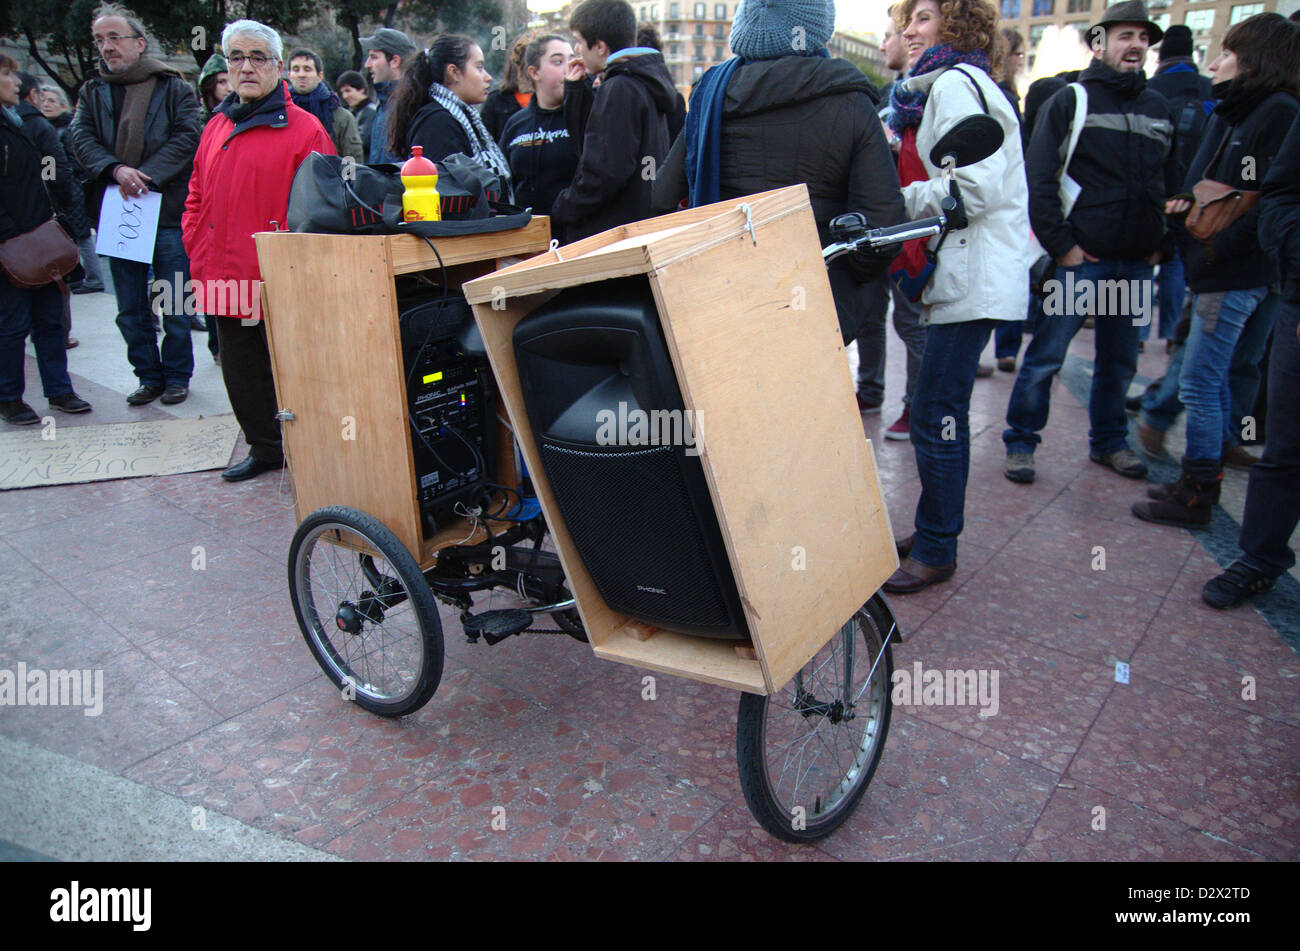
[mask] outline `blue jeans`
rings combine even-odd
[[[152,324],[151,294],[149,284],[149,264],[109,257],[111,271],[119,312],[116,322],[127,346],[127,356],[141,385],[158,387],[168,385],[188,386],[194,366],[189,320],[182,307],[175,306],[177,299],[184,304],[184,284],[190,280],[189,262],[182,243],[180,228],[159,227],[153,254],[153,272],[157,280],[167,281],[169,289],[180,274],[180,293],[167,290],[168,312],[162,319],[164,334],[160,350]]]
[[[1258,310],[1268,295],[1268,287],[1263,286],[1250,289],[1195,295],[1192,322],[1179,383],[1179,397],[1187,410],[1187,443],[1185,458],[1192,460],[1220,460],[1224,442],[1235,443],[1241,421],[1234,420],[1229,377],[1234,351],[1247,320]]]
[[[980,355],[997,321],[978,320],[966,322],[930,325],[911,409],[910,432],[921,484],[921,494],[915,514],[915,535],[910,557],[930,567],[945,567],[956,560],[957,540],[964,525],[964,502],[970,459],[969,405]]]
[[[32,289],[14,287],[0,274],[0,402],[15,402],[22,399],[25,388],[25,339],[31,333],[44,394],[47,399],[72,393],[73,389],[68,372],[63,319],[64,298],[55,283]]]
[[[1089,435],[1091,452],[1107,455],[1127,447],[1127,420],[1124,403],[1128,387],[1136,371],[1138,331],[1135,314],[1107,314],[1097,281],[1138,281],[1146,284],[1130,285],[1144,294],[1150,286],[1152,267],[1144,261],[1107,259],[1058,270],[1055,279],[1068,293],[1052,293],[1044,302],[1044,309],[1027,349],[1009,401],[1003,438],[1008,452],[1032,453],[1041,441],[1040,431],[1047,423],[1050,407],[1050,389],[1055,372],[1062,367],[1069,344],[1088,316],[1095,316],[1096,354],[1089,409],[1091,427]],[[1078,295],[1086,288],[1093,288],[1093,307]],[[1075,292],[1073,301],[1066,299],[1070,288]]]
[[[1187,291],[1185,279],[1185,268],[1181,257],[1175,256],[1160,263],[1157,279],[1157,297],[1159,313],[1158,337],[1168,340],[1173,337],[1175,328]],[[1151,325],[1141,326],[1139,339],[1145,341],[1150,337]]]

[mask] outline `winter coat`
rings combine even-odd
[[[59,222],[74,240],[79,242],[89,237],[91,226],[86,214],[84,202],[72,162],[67,155],[55,127],[30,102],[20,101],[16,110],[24,125],[24,130],[43,156],[54,159],[54,176],[45,182]]]
[[[1300,119],[1296,119],[1278,150],[1268,174],[1263,181],[1259,212],[1258,236],[1262,246],[1275,262],[1282,277],[1282,292],[1285,300],[1300,305]]]
[[[418,145],[422,147],[424,157],[436,163],[455,153],[473,155],[472,143],[464,128],[454,115],[444,105],[431,99],[411,117],[407,130],[405,148],[408,157],[412,147]]]
[[[1027,209],[1028,197],[1017,117],[1005,95],[989,75],[977,67],[965,65],[931,71],[903,81],[907,91],[928,90],[923,116],[917,131],[917,148],[929,179],[902,187],[908,216],[913,219],[941,214],[940,201],[950,194],[950,185],[929,159],[935,143],[962,118],[987,111],[1003,129],[1003,146],[983,161],[954,171],[970,226],[948,234],[938,253],[936,268],[922,298],[932,324],[946,324],[985,319],[1022,320],[1028,305],[1027,271],[1031,256]],[[984,94],[982,104],[974,85]]]
[[[1163,202],[1179,188],[1177,158],[1173,147],[1173,125],[1169,105],[1161,94],[1146,88],[1143,73],[1122,73],[1096,59],[1078,76],[1087,93],[1087,118],[1067,173],[1082,188],[1068,222],[1063,217],[1059,194],[1058,172],[1075,112],[1075,91],[1068,87],[1057,92],[1036,119],[1027,159],[1030,195],[1030,218],[1035,235],[1049,254],[1059,259],[1077,245],[1096,258],[1134,260],[1146,258],[1167,243]],[[1173,252],[1172,235],[1166,249]]]
[[[535,96],[527,107],[515,113],[506,123],[500,139],[501,148],[509,161],[516,205],[532,208],[535,214],[549,215],[557,195],[572,181],[578,162],[576,147],[567,127],[562,106],[549,110],[539,108]]]
[[[677,93],[660,53],[622,56],[607,65],[601,85],[596,91],[586,127],[577,173],[571,185],[560,193],[553,204],[552,215],[564,228],[567,240],[572,241],[649,216],[654,173],[669,149],[666,117],[674,110]]]
[[[1221,113],[1231,100],[1225,100],[1211,117],[1189,170],[1183,191],[1190,191],[1203,177],[1246,190],[1258,189],[1270,170],[1284,138],[1300,110],[1300,103],[1288,93],[1276,92],[1264,98],[1234,125]],[[1257,206],[1214,237],[1209,244],[1189,237],[1186,249],[1186,278],[1189,289],[1197,293],[1248,289],[1272,284],[1280,278],[1274,260],[1261,252],[1259,237],[1259,210]]]
[[[199,104],[193,86],[178,74],[159,75],[146,113],[143,158],[138,167],[162,193],[159,227],[178,227],[185,205],[190,173],[201,130]],[[77,159],[96,185],[89,213],[97,220],[104,188],[115,185],[112,172],[120,163],[113,153],[116,141],[117,125],[111,85],[96,74],[83,85],[73,121],[71,136]]]
[[[6,115],[0,114],[0,242],[31,231],[49,220],[53,213],[41,177],[43,156],[27,131],[21,127],[13,125]]]
[[[377,109],[375,104],[367,98],[352,111],[356,120],[359,134],[361,138],[363,147],[363,155],[368,158],[371,138],[371,132]]]
[[[509,93],[496,89],[489,93],[480,110],[480,117],[494,141],[500,141],[502,133],[508,120],[522,110],[514,93]]]
[[[371,126],[371,134],[368,164],[401,163],[405,158],[394,155],[388,148],[388,113],[392,97],[398,86],[397,79],[374,83],[376,110]]]
[[[362,145],[360,133],[356,118],[346,106],[341,106],[334,111],[331,133],[331,138],[335,145],[337,155],[353,157],[357,161],[364,164],[366,157]]]
[[[281,81],[250,115],[237,123],[228,114],[240,102],[233,96],[218,106],[202,133],[182,221],[182,237],[190,262],[199,310],[207,315],[248,316],[256,305],[258,284],[248,285],[241,282],[260,282],[261,276],[253,233],[286,227],[289,192],[296,170],[311,152],[336,155],[332,140],[315,117],[289,102],[287,83]],[[206,294],[209,282],[240,282],[232,293]]]

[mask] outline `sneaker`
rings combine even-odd
[[[878,401],[873,402],[866,400],[859,394],[856,394],[857,403],[860,413],[866,415],[876,414],[881,412],[882,402]]]
[[[884,435],[886,439],[895,440],[910,440],[910,408],[905,406],[899,418],[890,426],[885,431]]]
[[[1222,464],[1227,467],[1237,469],[1247,470],[1260,460],[1241,445],[1236,445],[1223,451],[1221,457]]]
[[[976,378],[987,378],[993,376],[995,371],[993,365],[989,364],[979,363],[975,375]]]
[[[87,412],[92,409],[91,404],[81,398],[73,391],[66,394],[48,399],[48,403],[51,407],[67,413],[74,414]]]
[[[1008,452],[1004,465],[1004,474],[1008,480],[1018,483],[1028,484],[1033,482],[1035,478],[1035,470],[1034,457],[1032,453],[1014,452]]]
[[[188,396],[188,387],[181,385],[171,384],[166,386],[160,398],[161,404],[171,405],[178,404],[184,401]]]
[[[1165,433],[1140,419],[1137,426],[1137,442],[1140,450],[1148,456],[1154,459],[1161,459],[1166,455],[1164,447]]]
[[[1148,470],[1146,464],[1131,449],[1126,448],[1107,454],[1091,452],[1089,457],[1092,462],[1111,468],[1119,474],[1127,478],[1137,479],[1145,477]]]
[[[14,425],[32,425],[40,422],[40,418],[30,406],[21,400],[0,402],[0,414],[7,423]]]
[[[1257,594],[1262,593],[1273,587],[1275,579],[1265,576],[1238,559],[1221,574],[1207,582],[1202,589],[1202,599],[1211,606],[1220,610],[1239,606]]]
[[[1004,357],[997,359],[996,364],[998,370],[1005,372],[1012,373],[1016,371],[1017,365],[1017,361],[1015,357]]]
[[[126,397],[126,402],[131,406],[141,406],[149,403],[161,396],[166,389],[162,386],[154,386],[142,385]]]

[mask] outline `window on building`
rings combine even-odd
[[[698,21],[695,25],[695,36],[700,37],[704,37],[704,27],[703,23],[698,23]]]
[[[1161,29],[1162,33],[1167,30],[1170,23],[1171,17],[1169,13],[1163,13],[1165,14],[1153,15],[1151,16],[1151,20]]]
[[[697,19],[705,19],[707,15],[707,4],[702,2],[698,2],[694,4],[694,17]]]
[[[1018,19],[1020,15],[1020,0],[1001,0],[1001,16],[1005,19]]]
[[[1214,9],[1200,9],[1187,11],[1184,23],[1190,29],[1194,32],[1202,30],[1208,30],[1212,28],[1214,20],[1215,13]]]
[[[673,18],[680,17],[680,3],[674,2],[669,4],[668,11],[668,16]]]
[[[720,23],[715,25],[714,36],[718,39],[725,39],[726,33],[724,25]]]
[[[669,46],[669,50],[670,56],[675,58],[680,55],[680,45],[676,43],[670,43]]]
[[[639,8],[639,19],[644,20],[647,18],[647,9],[644,5]]]
[[[713,55],[715,61],[720,62],[726,58],[726,53],[724,47],[719,45],[715,45]]]
[[[1041,40],[1046,28],[1046,24],[1032,24],[1029,29],[1029,42],[1031,46],[1036,46]]]
[[[705,48],[703,44],[695,44],[694,49],[694,59],[697,61],[705,61]]]
[[[727,7],[725,3],[719,3],[715,4],[714,13],[714,18],[718,20],[727,20]]]
[[[1052,15],[1054,12],[1054,0],[1034,0],[1033,5],[1033,16],[1041,16]]]
[[[1091,10],[1091,0],[1067,0],[1067,12],[1072,13],[1085,12]]]
[[[681,27],[679,22],[673,22],[668,24],[667,31],[669,35],[676,35],[680,33]]]
[[[1253,3],[1233,6],[1230,13],[1230,25],[1234,25],[1242,20],[1260,13],[1264,12],[1264,3]]]

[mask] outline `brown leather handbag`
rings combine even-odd
[[[12,285],[23,288],[37,288],[60,279],[75,268],[79,261],[78,247],[56,221],[52,218],[33,230],[0,243],[0,264]]]
[[[1200,241],[1209,241],[1258,204],[1261,194],[1259,190],[1244,190],[1210,179],[1203,179],[1193,187],[1194,204],[1187,215],[1185,226],[1189,234]]]

